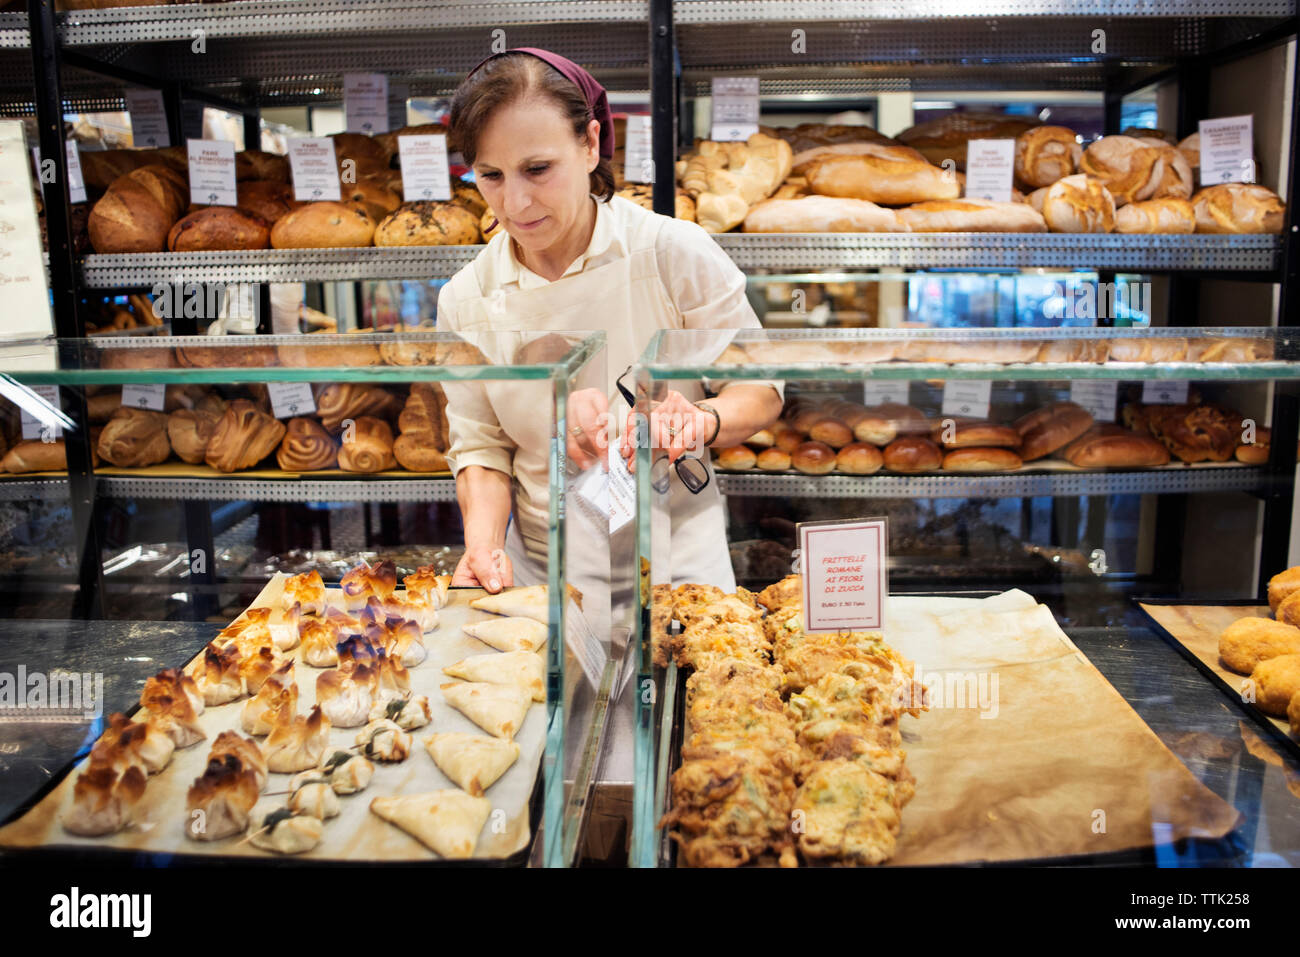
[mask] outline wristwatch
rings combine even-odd
[[[704,443],[705,447],[709,447],[717,439],[721,426],[719,414],[715,408],[708,404],[703,402],[694,403],[697,408],[708,413],[712,414],[715,420],[715,427],[713,432],[709,439]]]

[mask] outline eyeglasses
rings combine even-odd
[[[661,494],[668,491],[673,470],[685,486],[692,494],[697,494],[709,484],[710,474],[706,465],[699,457],[688,453],[684,453],[674,462],[670,462],[666,453],[653,462],[650,474],[650,483],[653,490]],[[616,380],[616,386],[631,409],[637,409],[637,398],[622,381],[633,370],[630,365]]]

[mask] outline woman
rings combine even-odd
[[[759,327],[745,296],[744,276],[700,226],[654,214],[614,194],[614,130],[605,92],[585,70],[561,56],[530,48],[506,51],[481,62],[456,91],[451,110],[451,136],[504,230],[442,289],[438,303],[438,330],[464,333],[603,330],[607,337],[606,382],[573,392],[568,408],[567,454],[582,469],[604,461],[608,450],[607,421],[626,423],[620,451],[629,469],[634,459],[631,416],[613,381],[637,360],[657,329]],[[466,552],[452,583],[488,589],[546,581],[549,432],[534,395],[526,399],[521,383],[446,383],[451,441],[449,456],[464,520]],[[780,387],[771,383],[732,383],[701,407],[702,389],[687,387],[669,393],[644,426],[650,441],[675,461],[692,445],[708,460],[703,445],[732,446],[778,419],[782,404]],[[694,495],[671,469],[672,580],[704,582],[735,590],[716,481]]]

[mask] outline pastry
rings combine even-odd
[[[466,681],[510,685],[530,695],[534,702],[544,702],[546,698],[545,665],[541,656],[531,650],[470,656],[443,668],[443,673]]]
[[[273,646],[264,646],[240,660],[239,673],[248,694],[256,694],[267,680],[286,664],[292,666],[292,661],[284,661]]]
[[[343,795],[353,794],[365,789],[374,774],[374,766],[366,757],[343,751],[335,751],[319,768],[301,772],[290,781],[291,790],[308,781],[322,779],[327,781],[336,794]]]
[[[1200,233],[1230,234],[1235,233],[1280,233],[1284,227],[1286,206],[1277,194],[1265,187],[1251,184],[1230,183],[1207,187],[1196,193],[1191,199],[1196,219],[1196,231]]]
[[[123,467],[143,467],[160,463],[169,457],[171,450],[166,431],[167,417],[164,413],[135,408],[122,407],[117,410],[101,432],[98,444],[98,455],[111,464]]]
[[[1060,402],[1041,408],[1022,417],[1013,424],[1014,429],[1020,437],[1019,455],[1025,461],[1032,461],[1050,454],[1074,441],[1093,425],[1093,418],[1086,410],[1072,402]]]
[[[256,466],[274,450],[284,436],[285,426],[280,421],[260,410],[253,402],[241,399],[230,402],[209,441],[204,461],[210,466],[222,472],[232,472]]]
[[[277,712],[274,719],[274,725],[265,742],[264,751],[267,763],[271,771],[289,773],[305,770],[317,766],[328,744],[330,722],[323,714],[320,707],[316,705],[307,716],[295,716],[285,708]]]
[[[62,827],[69,833],[84,836],[101,836],[118,832],[132,822],[135,809],[144,794],[147,780],[144,772],[138,767],[132,765],[119,774],[108,767],[87,769],[78,776],[74,785],[71,807],[61,820]]]
[[[539,651],[547,641],[547,626],[531,618],[510,617],[490,619],[464,625],[462,631],[500,651]]]
[[[367,720],[374,721],[385,719],[394,723],[404,731],[411,731],[428,725],[432,719],[427,696],[420,695],[412,698],[391,698],[385,701],[375,701],[370,710]]]
[[[228,730],[220,733],[214,741],[209,753],[209,764],[215,761],[220,761],[228,764],[233,762],[252,772],[259,791],[266,786],[269,768],[260,748],[251,738],[244,737],[233,731]]]
[[[1291,700],[1300,694],[1300,653],[1270,657],[1260,662],[1251,673],[1251,680],[1254,685],[1257,707],[1266,713],[1278,717],[1285,717]]]
[[[376,701],[386,701],[396,698],[410,699],[410,677],[409,672],[400,661],[380,649],[377,653],[375,660],[378,673]]]
[[[205,709],[202,694],[193,677],[176,668],[162,670],[156,675],[146,680],[140,699],[140,705],[148,710],[152,699],[165,695],[186,700],[195,714],[202,714]]]
[[[206,735],[198,722],[194,707],[190,698],[177,688],[166,688],[156,685],[151,690],[147,682],[145,691],[142,695],[142,705],[146,710],[149,724],[167,734],[177,748],[187,748],[205,739]],[[201,696],[198,704],[202,706]]]
[[[255,821],[250,825],[251,831],[249,840],[254,846],[281,854],[297,854],[310,850],[318,844],[323,832],[323,823],[319,818],[285,809],[279,809],[264,816],[260,822]]]
[[[316,700],[323,713],[333,727],[348,728],[361,726],[366,723],[373,699],[373,691],[378,681],[378,668],[366,663],[347,662],[337,668],[324,671],[316,678]]]
[[[92,748],[89,761],[90,766],[107,764],[121,771],[132,765],[140,767],[148,776],[161,772],[171,761],[176,745],[166,731],[150,722],[134,722],[121,713],[114,713],[108,717],[108,726]]]
[[[547,586],[543,585],[510,588],[494,595],[487,595],[474,599],[469,603],[472,609],[505,616],[530,618],[545,625],[549,620],[549,614],[547,596]]]
[[[240,659],[238,650],[232,646],[221,650],[214,644],[210,643],[205,649],[199,672],[195,677],[198,690],[203,694],[205,705],[211,707],[227,703],[244,695],[244,687],[240,672]]]
[[[285,580],[282,598],[283,607],[290,611],[296,604],[300,615],[322,615],[327,607],[327,596],[325,586],[319,571],[313,569],[311,572],[294,575]]]
[[[172,450],[184,461],[190,464],[198,464],[204,460],[208,444],[221,418],[221,413],[204,410],[180,409],[169,414],[166,423],[166,432]]]
[[[447,703],[489,733],[499,738],[510,740],[519,730],[529,709],[531,696],[514,686],[476,682],[452,682],[440,686]]]
[[[277,673],[270,676],[253,697],[244,703],[241,713],[241,726],[245,733],[257,737],[268,735],[273,728],[276,716],[283,710],[292,715],[297,713],[298,687],[293,678],[293,661],[287,661]]]
[[[452,575],[438,575],[434,566],[422,566],[411,575],[405,576],[402,580],[405,587],[407,601],[419,605],[425,605],[435,610],[446,607]]]
[[[1268,584],[1268,598],[1271,611],[1275,613],[1282,600],[1286,598],[1295,591],[1300,590],[1300,566],[1296,566],[1278,573],[1270,578]]]
[[[397,463],[393,451],[393,435],[390,426],[383,420],[368,416],[363,416],[354,420],[352,428],[344,428],[338,456],[338,468],[351,472],[372,473],[394,468]]]
[[[425,748],[434,762],[443,773],[467,793],[479,798],[517,761],[520,751],[518,743],[469,733],[450,732],[430,735],[425,741]]]
[[[361,746],[362,752],[367,758],[382,762],[391,763],[403,761],[409,755],[412,739],[410,734],[403,730],[394,722],[384,718],[369,721],[366,726],[355,738],[356,744]]]
[[[322,821],[339,815],[341,808],[337,795],[328,782],[312,780],[291,787],[291,792],[287,805],[289,809],[296,814],[312,817]],[[304,772],[309,775],[314,772]]]
[[[247,827],[251,812],[260,791],[255,770],[247,767],[234,755],[225,755],[210,760],[206,770],[188,790],[186,804],[189,813],[184,818],[186,835],[191,839],[203,841],[219,840],[243,832]]]
[[[335,468],[337,464],[338,444],[326,429],[314,419],[302,417],[289,418],[282,442],[276,453],[276,460],[282,470],[290,472],[312,471]]]
[[[347,420],[355,420],[364,416],[387,418],[400,412],[401,404],[395,395],[379,387],[354,383],[333,383],[322,389],[316,401],[317,412],[324,427],[333,434],[343,429]]]
[[[473,797],[458,789],[451,789],[425,793],[373,799],[369,807],[373,813],[411,835],[440,856],[451,859],[466,859],[472,857],[481,831],[491,811],[491,802],[485,798]]]
[[[349,570],[341,579],[341,586],[346,608],[350,611],[359,610],[366,607],[370,598],[375,597],[384,603],[392,596],[396,586],[396,566],[392,561],[384,560],[372,565],[364,563]]]
[[[1163,444],[1182,461],[1190,463],[1204,461],[1224,462],[1232,458],[1243,428],[1243,421],[1240,415],[1209,405],[1173,405],[1160,408],[1159,414],[1148,418],[1148,424],[1154,438]]]
[[[1049,186],[1062,178],[1074,174],[1082,156],[1082,148],[1074,131],[1062,126],[1039,126],[1025,131],[1016,137],[1015,158],[1015,176],[1018,181],[1032,188]]]
[[[417,622],[409,619],[388,616],[380,605],[376,610],[378,599],[372,598],[361,614],[362,634],[373,646],[384,649],[387,655],[407,668],[418,666],[427,656],[427,651],[423,643],[423,630]]]

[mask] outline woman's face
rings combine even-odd
[[[478,151],[473,167],[480,192],[511,237],[527,251],[543,251],[563,241],[583,216],[590,192],[589,175],[598,164],[599,122],[591,120],[586,143],[575,136],[567,119],[550,99],[532,96],[503,106],[493,112],[478,139]]]

